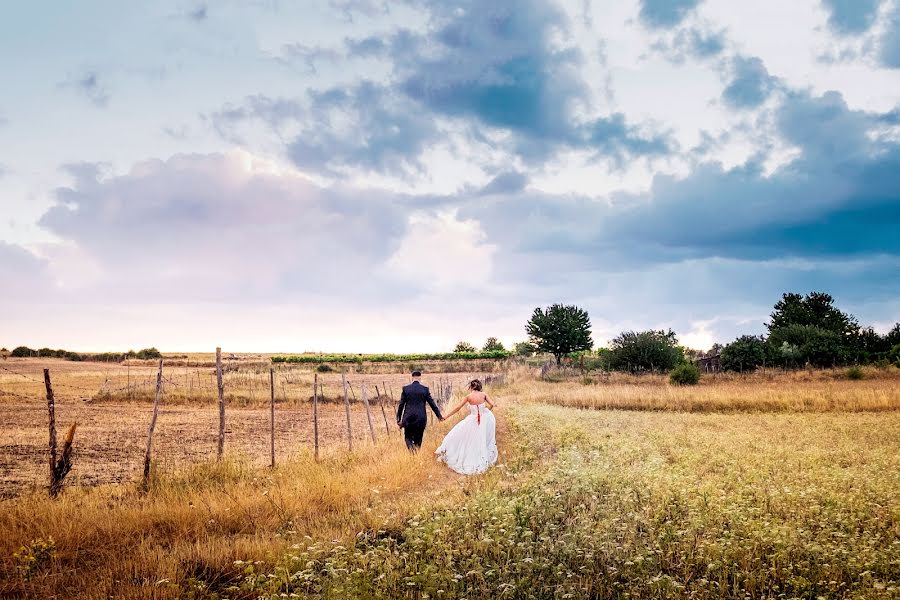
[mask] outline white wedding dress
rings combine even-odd
[[[497,461],[498,453],[495,434],[496,422],[494,415],[485,404],[475,405],[470,404],[468,416],[453,427],[436,451],[437,458],[446,463],[448,467],[460,474],[469,475],[483,473]]]

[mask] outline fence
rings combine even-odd
[[[264,452],[270,466],[289,449],[306,446],[319,458],[321,447],[337,446],[342,437],[348,449],[363,442],[363,448],[372,448],[393,436],[399,441],[402,436],[393,424],[401,384],[395,376],[348,376],[344,374],[320,374],[289,366],[262,370],[258,364],[239,369],[224,365],[220,356],[216,370],[188,365],[169,366],[125,363],[117,366],[53,362],[52,387],[55,393],[53,410],[47,409],[53,423],[57,421],[55,410],[60,405],[67,416],[64,424],[83,419],[90,421],[85,430],[79,422],[79,434],[84,440],[89,431],[97,441],[85,446],[86,461],[80,459],[76,474],[89,484],[129,480],[141,469],[135,463],[129,470],[131,474],[111,471],[101,462],[107,457],[130,464],[140,452],[145,483],[159,460],[158,435],[173,448],[162,456],[164,462],[195,460],[199,456],[211,458],[212,450],[220,460],[229,444],[257,458]],[[0,366],[0,396],[28,402],[14,403],[18,412],[29,411],[28,424],[34,431],[39,423],[35,400],[47,394],[42,380],[31,373],[37,361],[26,358],[27,363],[7,362]],[[442,410],[451,400],[455,391],[464,390],[470,374],[440,374],[425,381]],[[35,444],[26,448],[20,444],[11,462],[0,456],[0,463],[14,464],[15,470],[30,463],[38,470],[35,458],[48,452]],[[60,459],[51,453],[51,473]],[[503,381],[496,376],[486,376],[485,383]],[[97,473],[85,473],[91,460]],[[343,427],[338,428],[337,411],[341,412]],[[29,480],[44,479],[39,470]],[[11,432],[18,426],[10,420]],[[92,410],[81,409],[88,402]],[[149,409],[143,399],[153,402]],[[223,393],[219,396],[219,376]],[[263,431],[267,439],[261,447]],[[333,380],[340,375],[340,385]]]

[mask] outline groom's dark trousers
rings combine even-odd
[[[421,447],[424,432],[427,424],[426,403],[430,406],[437,418],[443,419],[440,410],[432,397],[428,388],[417,381],[403,387],[397,413],[397,421],[404,430],[405,441],[408,448],[413,451]]]

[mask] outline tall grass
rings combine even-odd
[[[352,454],[334,452],[318,464],[306,453],[273,470],[254,468],[242,462],[206,463],[184,472],[163,474],[153,479],[148,493],[142,494],[137,485],[66,490],[56,502],[35,494],[0,503],[0,597],[19,598],[77,597],[82,598],[151,598],[182,597],[189,588],[198,597],[207,597],[242,578],[242,569],[235,567],[235,561],[271,561],[292,545],[310,538],[330,540],[399,521],[426,505],[440,506],[459,495],[452,475],[434,463],[428,450],[411,456],[398,437],[380,445],[377,454],[366,449]],[[27,579],[19,575],[22,558],[12,558],[16,552],[52,539],[53,559]],[[439,435],[429,430],[425,440],[435,447]]]

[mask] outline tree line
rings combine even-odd
[[[774,306],[764,335],[742,335],[723,347],[718,344],[704,353],[679,345],[675,332],[671,330],[624,331],[610,341],[609,347],[594,350],[589,315],[585,310],[576,306],[556,304],[546,308],[536,308],[526,325],[529,340],[515,346],[515,354],[525,355],[540,352],[553,355],[558,365],[566,358],[577,358],[583,367],[633,372],[668,372],[682,365],[690,365],[702,358],[718,359],[723,369],[731,371],[751,371],[764,366],[795,368],[810,366],[822,368],[861,364],[895,365],[900,367],[900,322],[882,336],[870,326],[862,327],[854,316],[836,307],[833,297],[822,291],[804,295],[786,292]]]

